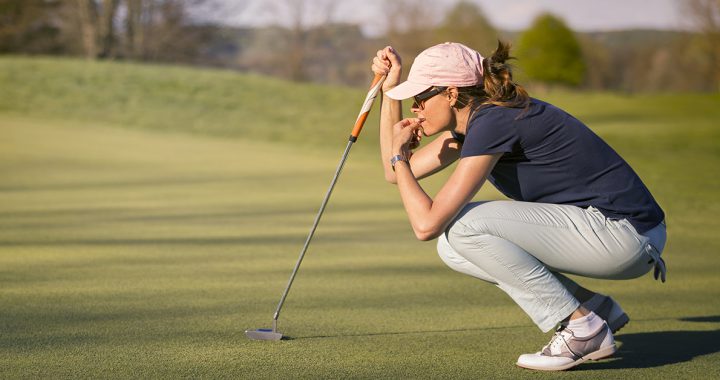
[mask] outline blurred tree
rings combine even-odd
[[[435,34],[438,23],[437,15],[441,14],[437,9],[437,4],[429,0],[394,0],[384,4],[385,17],[386,41],[379,45],[369,53],[369,58],[373,57],[376,51],[386,45],[391,45],[401,55],[404,68],[402,74],[405,79],[416,56],[427,48],[441,42]]]
[[[265,66],[258,71],[265,73],[270,73],[295,81],[304,81],[309,79],[308,69],[310,61],[314,59],[325,50],[321,45],[326,38],[331,36],[333,28],[333,23],[337,2],[332,0],[276,0],[263,3],[262,10],[273,17],[274,25],[268,28],[259,28],[254,36],[264,41],[258,50],[255,41],[250,41],[251,46],[247,46],[244,56],[239,59],[242,66],[247,66],[250,62]]]
[[[314,81],[366,85],[370,75],[367,63],[374,52],[372,49],[377,49],[377,45],[369,42],[365,39],[359,26],[350,24],[334,23],[329,23],[309,30],[310,48],[305,63],[305,74],[307,79]]]
[[[104,0],[100,1],[92,0],[75,0],[77,18],[80,24],[80,28],[85,56],[90,59],[111,57],[115,49],[114,19],[119,4],[119,0]]]
[[[467,1],[461,1],[448,11],[444,19],[435,31],[435,39],[437,43],[449,41],[462,43],[481,52],[484,56],[490,54],[497,45],[498,33],[488,20],[478,5]]]
[[[206,46],[217,40],[222,32],[222,27],[208,27],[202,23],[215,18],[224,11],[230,8],[238,11],[248,0],[236,0],[226,6],[224,0],[0,0],[0,52],[82,55],[90,59],[116,58],[191,63],[197,63],[202,59]]]
[[[182,51],[189,45],[194,44],[193,35],[184,33],[183,29],[185,25],[187,8],[192,2],[185,2],[178,0],[125,0],[126,9],[125,32],[123,47],[123,56],[137,60],[164,61],[173,61],[184,55]]]
[[[582,82],[585,74],[585,64],[580,46],[574,34],[561,19],[549,14],[545,14],[538,17],[529,29],[522,34],[518,40],[516,54],[519,60],[518,66],[523,70],[528,79],[547,84],[558,84],[576,86]]]
[[[579,37],[588,69],[586,73],[585,85],[592,89],[619,90],[628,93],[654,91],[695,91],[708,89],[706,78],[698,74],[706,71],[706,59],[693,42],[695,33],[686,32],[651,30],[628,30],[585,33]]]
[[[125,53],[127,57],[138,58],[142,56],[142,48],[144,44],[144,35],[145,23],[143,20],[143,0],[126,0],[126,11],[127,13],[125,23]]]
[[[93,59],[97,57],[97,4],[92,0],[76,0],[76,7],[77,17],[79,22],[84,51],[86,58]]]
[[[45,53],[64,53],[64,48],[60,36],[60,20],[54,16],[63,5],[58,1],[36,0],[0,0],[0,52]]]
[[[406,74],[413,58],[425,49],[438,42],[435,33],[437,22],[435,18],[438,13],[435,5],[429,0],[394,0],[384,5],[386,20],[386,37],[390,45],[398,51],[404,59],[403,64],[406,68]]]
[[[282,52],[286,66],[287,74],[290,79],[297,81],[305,80],[304,63],[306,52],[307,37],[305,21],[306,4],[306,0],[285,0],[285,5],[289,8],[291,16],[292,23],[288,31],[289,50]]]
[[[99,57],[103,58],[112,57],[115,53],[116,43],[117,39],[115,35],[115,18],[120,0],[103,0],[101,4],[101,11],[99,12],[98,29],[100,41],[100,46]]]
[[[713,84],[715,90],[720,92],[720,0],[687,0],[680,3],[684,8],[685,12],[694,26],[700,37],[697,43],[705,54],[705,58],[708,62],[709,70],[708,75]]]
[[[594,39],[592,35],[584,35],[578,39],[580,43],[584,60],[588,68],[585,78],[585,86],[590,89],[601,90],[612,88],[613,77],[618,73],[613,72],[612,56],[612,52],[610,48],[598,40]]]

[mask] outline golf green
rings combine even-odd
[[[554,93],[547,96],[586,120],[631,162],[668,214],[669,241],[664,255],[669,267],[667,284],[654,281],[650,275],[630,281],[579,280],[584,285],[617,298],[632,319],[616,337],[621,347],[613,359],[587,363],[562,374],[539,373],[514,367],[518,354],[538,351],[548,340],[504,293],[495,287],[449,270],[436,255],[434,243],[415,241],[394,187],[383,181],[376,149],[376,125],[369,124],[352,152],[285,305],[278,327],[290,339],[277,342],[249,341],[243,330],[270,327],[272,316],[339,159],[355,114],[332,116],[350,120],[337,128],[339,138],[297,147],[292,137],[276,142],[258,132],[250,138],[152,128],[152,121],[136,129],[114,114],[105,120],[79,109],[68,115],[37,100],[38,114],[16,107],[0,108],[0,378],[557,378],[720,378],[720,239],[718,235],[720,181],[715,174],[720,160],[717,96],[620,96],[604,94]],[[430,192],[436,191],[447,173],[424,182]],[[501,195],[486,186],[477,199],[498,199]]]

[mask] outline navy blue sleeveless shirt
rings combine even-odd
[[[579,120],[551,104],[532,98],[528,110],[489,105],[477,111],[469,123],[461,150],[461,157],[503,153],[487,180],[509,198],[519,201],[574,205],[584,208],[594,206],[608,218],[617,219],[626,218],[639,233],[644,233],[664,220],[664,213],[640,178],[633,170],[611,147]]]

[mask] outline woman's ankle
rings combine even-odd
[[[587,316],[587,315],[591,312],[584,308],[585,307],[580,306],[569,316],[569,320],[573,320]]]

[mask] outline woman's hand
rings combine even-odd
[[[408,119],[404,119],[392,126],[393,127],[392,155],[399,154],[407,158],[409,158],[412,154],[412,150],[416,149],[419,145],[422,137],[422,129],[419,118],[409,118]]]
[[[382,87],[383,92],[389,91],[400,83],[402,68],[401,59],[399,55],[391,46],[388,46],[378,51],[376,57],[373,59],[372,70],[375,74],[387,75]]]

